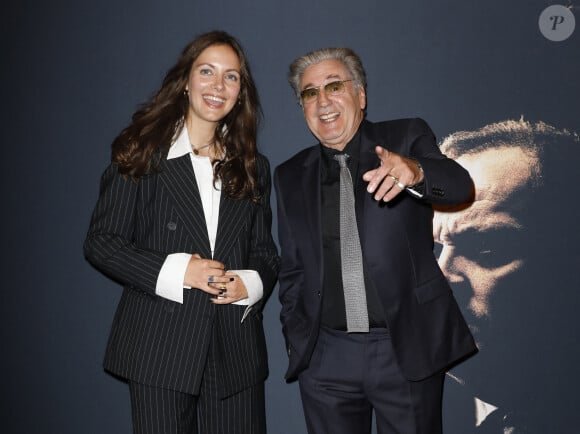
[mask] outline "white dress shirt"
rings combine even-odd
[[[189,154],[191,159],[194,172],[200,194],[213,258],[217,231],[221,190],[221,183],[219,179],[214,183],[214,177],[213,168],[209,157],[194,155],[190,141],[185,124],[169,150],[167,160]],[[188,253],[175,253],[168,255],[160,271],[157,281],[155,293],[160,296],[178,303],[183,303],[183,291],[190,288],[184,284],[185,273],[192,255]],[[249,305],[243,317],[247,315],[250,307],[263,297],[263,284],[257,270],[229,270],[238,275],[247,289],[248,297],[232,304]]]

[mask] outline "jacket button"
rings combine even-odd
[[[317,296],[320,297],[321,297],[321,292],[319,291],[317,291]]]

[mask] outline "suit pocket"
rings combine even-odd
[[[416,287],[415,292],[416,297],[419,303],[423,304],[442,296],[451,294],[451,289],[448,282],[445,277],[442,275],[431,280]]]

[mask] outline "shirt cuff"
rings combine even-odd
[[[263,297],[263,284],[258,272],[254,270],[229,270],[229,271],[238,275],[244,284],[248,293],[248,297],[233,303],[237,305],[248,305],[243,315],[241,322],[243,322],[251,310],[251,307]]]
[[[246,288],[248,295],[248,297],[233,303],[239,305],[247,305],[251,306],[258,302],[262,298],[263,294],[263,284],[259,275],[257,271],[253,270],[227,270],[230,272],[234,273],[240,277]]]
[[[158,276],[155,292],[158,295],[162,297],[178,303],[183,304],[183,296],[184,280],[187,267],[191,258],[191,254],[183,253],[175,253],[167,256]]]
[[[421,182],[411,187],[406,187],[405,190],[413,196],[417,198],[423,198],[425,189],[424,186],[424,181]]]

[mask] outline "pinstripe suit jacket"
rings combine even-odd
[[[85,256],[97,269],[123,285],[124,289],[112,326],[104,362],[105,369],[116,375],[146,384],[191,393],[198,393],[210,344],[214,343],[218,364],[223,366],[219,392],[221,396],[228,396],[265,379],[268,373],[267,358],[262,322],[261,306],[270,294],[276,281],[279,262],[276,248],[271,235],[270,180],[269,164],[265,157],[259,155],[257,161],[258,180],[264,192],[259,205],[247,200],[231,200],[222,195],[214,259],[222,261],[228,269],[252,269],[258,271],[264,285],[264,296],[261,302],[253,306],[251,314],[241,323],[245,306],[231,305],[215,305],[209,301],[209,294],[195,289],[185,291],[183,305],[155,295],[158,274],[168,254],[180,252],[198,253],[205,258],[212,258],[201,200],[189,154],[175,159],[161,161],[159,171],[135,181],[120,175],[115,164],[108,166],[102,177],[99,196],[84,246]]]

